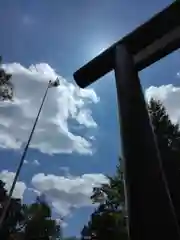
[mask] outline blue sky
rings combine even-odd
[[[70,0],[65,1],[33,0],[29,1],[23,0],[0,0],[0,26],[1,32],[0,47],[5,69],[13,74],[13,81],[15,85],[15,104],[5,103],[0,104],[0,147],[1,160],[0,164],[1,172],[0,177],[10,184],[23,148],[30,130],[48,79],[60,76],[61,84],[59,90],[50,90],[32,145],[28,152],[27,161],[22,170],[18,187],[17,194],[24,195],[24,201],[29,202],[34,200],[36,191],[46,194],[53,207],[54,216],[58,218],[59,214],[64,214],[66,225],[64,235],[78,235],[83,226],[87,221],[92,210],[92,206],[88,200],[92,187],[106,181],[105,175],[114,173],[118,158],[121,151],[120,147],[115,88],[113,73],[109,74],[83,92],[75,86],[72,75],[77,69],[104,49],[147,20],[156,13],[172,2],[168,0],[150,1],[136,0],[132,1],[122,0]],[[153,96],[161,99],[167,107],[173,121],[179,121],[178,100],[180,100],[180,90],[178,86],[178,73],[180,69],[180,56],[178,51],[139,73],[148,98]]]

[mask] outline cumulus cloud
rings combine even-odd
[[[15,173],[13,172],[9,172],[8,170],[4,170],[0,172],[0,179],[4,182],[6,183],[5,188],[9,191],[12,185],[13,180],[15,176]],[[13,194],[13,197],[16,198],[21,198],[22,200],[24,192],[26,188],[26,184],[24,182],[20,181],[19,180],[16,184]]]
[[[95,121],[93,120],[92,116],[92,112],[90,111],[91,110],[85,109],[80,112],[79,113],[77,116],[77,121],[81,124],[85,125],[87,127],[96,127],[97,125]]]
[[[152,98],[159,100],[163,103],[166,108],[173,123],[180,123],[180,87],[175,86],[171,84],[167,85],[163,85],[158,87],[154,86],[149,87],[146,91],[145,94],[148,101]]]
[[[93,188],[99,186],[103,183],[107,183],[108,179],[102,174],[85,174],[81,176],[59,176],[51,174],[47,175],[40,173],[33,176],[32,180],[32,184],[36,191],[40,193],[45,195],[52,205],[61,216],[65,216],[69,214],[74,208],[78,208],[86,206],[91,206],[91,202],[90,197],[92,193]]]
[[[71,83],[66,81],[63,77],[59,76],[48,64],[42,63],[27,68],[18,63],[13,63],[11,64],[4,64],[3,67],[6,71],[12,74],[12,81],[15,86],[15,96],[13,102],[0,102],[0,147],[17,149],[21,147],[27,140],[37,113],[45,90],[50,79],[55,80],[58,76],[60,80],[60,86],[49,90],[48,97],[42,112],[30,147],[39,150],[44,153],[52,154],[59,153],[68,153],[77,152],[81,154],[92,154],[92,144],[88,139],[84,138],[81,134],[77,135],[72,132],[73,126],[72,124],[70,132],[69,123],[74,121],[84,128],[96,127],[97,125],[90,110],[90,104],[97,103],[99,99],[93,89],[81,89]],[[72,119],[73,121],[68,121]]]

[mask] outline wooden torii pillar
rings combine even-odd
[[[138,74],[139,71],[157,61],[180,47],[180,1],[176,1],[154,17],[131,33],[113,45],[80,69],[74,73],[74,78],[77,84],[83,88],[97,80],[110,71],[114,69],[115,74],[121,130],[121,138],[124,162],[126,190],[128,210],[128,222],[129,236],[131,240],[159,240],[170,239],[175,240],[180,239],[180,234],[176,216],[162,168],[161,162],[145,102]]]

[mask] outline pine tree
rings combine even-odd
[[[24,231],[24,239],[27,240],[37,240],[42,239],[40,240],[60,239],[61,235],[61,232],[60,225],[57,224],[55,220],[52,219],[52,214],[50,206],[49,206],[43,198],[42,199],[38,197],[35,203],[31,204],[32,205],[27,206],[25,213],[26,213],[26,223]]]
[[[29,205],[23,204],[20,199],[11,198],[10,205],[6,216],[2,226],[0,230],[0,239],[7,240],[54,240],[61,239],[61,230],[60,226],[52,217],[51,210],[48,204],[43,200],[45,199],[40,197],[33,203]],[[2,213],[5,205],[9,197],[5,188],[5,183],[0,180],[0,216]]]
[[[10,205],[8,211],[1,228],[0,231],[0,239],[6,240],[11,238],[11,236],[14,236],[17,232],[21,230],[21,228],[24,224],[24,217],[22,209],[23,211],[23,206],[20,199],[16,199],[12,198],[11,199]],[[5,184],[4,182],[0,180],[0,215],[1,215],[5,206],[7,202],[8,198],[7,190],[5,188]]]
[[[149,104],[149,112],[157,142],[158,147],[162,162],[163,168],[169,189],[172,200],[174,206],[178,221],[180,227],[180,134],[179,125],[172,123],[168,114],[165,108],[160,101],[156,101],[152,99]]]
[[[100,203],[96,210],[92,213],[91,218],[87,225],[85,225],[81,233],[81,239],[84,240],[91,239],[96,240],[100,240],[113,239],[111,240],[120,239],[124,240],[127,239],[127,234],[125,218],[124,205],[125,200],[124,199],[124,184],[122,174],[120,167],[120,163],[119,163],[116,171],[116,175],[113,177],[109,177],[109,184],[104,184],[99,188],[94,188],[93,194],[91,198],[94,204]]]

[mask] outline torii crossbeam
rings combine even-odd
[[[129,236],[131,240],[150,240],[171,239],[175,240],[180,239],[180,233],[177,219],[163,172],[160,159],[153,132],[150,122],[147,109],[138,75],[139,71],[164,57],[180,47],[180,1],[176,1],[154,17],[131,33],[120,40],[73,74],[77,84],[83,88],[97,80],[111,70],[115,70],[115,75],[117,91],[120,123],[121,125],[121,138],[125,171],[125,177],[128,212],[128,222]]]

